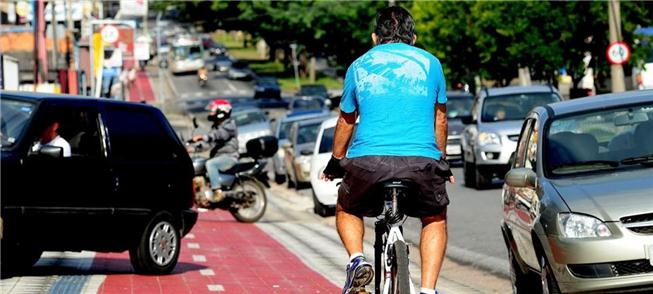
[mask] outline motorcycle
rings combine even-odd
[[[203,69],[198,70],[198,78],[199,86],[202,87],[206,86],[206,85],[208,81],[208,70],[205,68],[201,68]]]
[[[239,162],[227,170],[219,170],[222,182],[221,192],[218,197],[211,188],[210,181],[205,166],[208,157],[199,154],[204,149],[201,143],[194,143],[190,141],[186,143],[194,146],[190,151],[195,174],[193,181],[194,196],[195,203],[198,207],[210,209],[221,209],[228,210],[239,222],[250,223],[258,221],[264,214],[267,206],[266,189],[270,187],[265,169],[267,162],[266,158],[273,156],[278,148],[278,143],[276,138],[272,136],[265,136],[250,140],[246,144],[246,153],[241,155]],[[196,119],[192,119],[196,128],[197,128]]]

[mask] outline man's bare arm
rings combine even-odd
[[[436,143],[438,148],[441,152],[444,158],[446,156],[446,147],[448,132],[447,109],[446,104],[436,104],[435,130],[436,139]]]
[[[347,152],[348,147],[352,137],[355,124],[358,114],[357,112],[349,113],[345,113],[341,111],[339,118],[337,122],[335,131],[334,135],[333,150],[333,155],[336,159],[340,159],[344,158]]]

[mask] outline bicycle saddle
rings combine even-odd
[[[403,189],[408,189],[412,188],[416,185],[413,181],[402,179],[392,179],[380,183],[377,185],[379,185],[384,189],[398,188]]]

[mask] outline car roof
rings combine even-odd
[[[336,126],[338,119],[338,117],[332,117],[322,122],[321,128],[325,129],[327,128],[331,128]]]
[[[601,109],[614,107],[622,105],[635,104],[650,102],[653,102],[653,90],[638,90],[619,93],[615,93],[592,96],[554,103],[548,105],[553,112],[555,116],[563,115],[571,113],[581,112]],[[545,111],[545,107],[538,107],[541,111]]]
[[[328,118],[326,117],[315,117],[317,118],[313,118],[305,120],[298,121],[296,122],[300,127],[308,125],[319,124]]]
[[[0,91],[0,97],[5,98],[10,98],[36,102],[49,101],[55,101],[70,102],[84,104],[92,104],[99,103],[111,105],[118,105],[134,107],[149,108],[156,108],[151,105],[138,102],[119,101],[115,100],[86,96],[63,94],[58,94],[22,91]]]
[[[455,90],[457,91],[447,91],[446,94],[447,98],[473,98],[473,96],[471,93],[463,91],[459,91]]]
[[[288,116],[284,117],[281,121],[284,122],[291,122],[310,119],[321,117],[329,117],[330,115],[331,114],[326,114],[322,112],[311,112],[309,113],[304,113],[296,115]]]
[[[539,93],[558,92],[552,86],[548,85],[532,85],[530,86],[513,86],[498,88],[485,88],[481,90],[481,96],[485,97],[490,96],[496,96],[516,94],[525,93]]]

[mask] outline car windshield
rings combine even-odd
[[[244,112],[242,113],[236,113],[234,117],[237,126],[241,126],[258,123],[262,123],[266,121],[265,117],[262,113],[258,112]]]
[[[335,127],[331,127],[324,130],[320,143],[319,149],[319,153],[329,153],[332,151],[334,135]]]
[[[192,60],[201,58],[201,49],[199,45],[194,45],[190,46],[177,46],[174,50],[175,60],[186,60],[184,59]]]
[[[557,102],[561,100],[560,96],[555,93],[523,93],[517,94],[495,96],[489,96],[484,99],[481,115],[481,122],[491,122],[511,120],[524,120],[528,112],[537,106],[541,106],[550,103]]]
[[[27,102],[12,100],[4,98],[0,101],[1,108],[0,106],[0,131],[1,147],[10,147],[14,145],[27,126],[32,116],[34,109],[34,104]]]
[[[278,139],[280,140],[287,139],[288,137],[288,135],[292,126],[292,122],[285,121],[281,123],[279,131]]]
[[[319,109],[323,108],[323,103],[321,100],[317,99],[297,99],[292,102],[292,104],[291,108],[296,111],[297,110],[312,110]]]
[[[325,86],[321,85],[315,85],[311,86],[302,86],[300,89],[299,93],[303,95],[312,95],[316,94],[321,95],[327,93],[327,90]]]
[[[232,67],[236,69],[244,69],[248,67],[248,64],[244,62],[234,62],[233,64],[232,62]]]
[[[321,123],[313,123],[315,124],[310,124],[299,126],[297,134],[297,140],[296,144],[301,144],[315,142]]]
[[[457,118],[463,116],[467,116],[471,114],[471,109],[473,101],[473,96],[460,96],[458,97],[449,97],[447,103],[447,118]]]
[[[613,109],[575,115],[555,120],[551,124],[545,142],[545,160],[547,172],[556,175],[572,174],[582,172],[592,172],[604,170],[611,170],[633,166],[653,166],[653,104],[636,106],[626,106]]]

